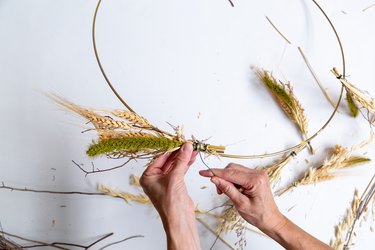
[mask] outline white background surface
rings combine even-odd
[[[331,95],[337,101],[340,85],[328,70],[334,66],[341,68],[339,49],[331,28],[312,2],[299,0],[235,1],[235,8],[231,8],[227,0],[185,1],[158,0],[154,1],[107,0],[102,3],[97,22],[97,42],[103,65],[122,97],[139,113],[161,128],[170,129],[166,122],[184,126],[186,135],[203,139],[210,138],[209,143],[227,145],[227,153],[255,154],[280,150],[298,143],[300,138],[297,132],[257,80],[250,68],[253,64],[267,69],[283,80],[290,80],[309,117],[311,133],[317,131],[328,118],[332,110],[312,78],[297,50],[297,46],[301,46]],[[121,108],[121,104],[109,90],[95,61],[91,40],[91,23],[96,1],[0,0],[0,113],[2,118],[0,133],[0,181],[13,186],[41,189],[95,191],[97,182],[135,194],[141,191],[127,185],[130,173],[141,174],[145,162],[133,162],[118,171],[86,176],[70,162],[74,160],[89,168],[92,160],[85,155],[86,146],[96,137],[94,133],[79,133],[86,127],[83,120],[62,110],[42,94],[51,92],[59,94],[81,105],[97,108]],[[161,223],[154,208],[107,197],[59,196],[5,191],[1,190],[0,221],[4,231],[39,240],[72,242],[86,244],[108,232],[116,233],[106,243],[137,234],[146,236],[114,246],[110,249],[165,249],[166,245]],[[280,209],[297,224],[327,243],[333,238],[335,225],[340,221],[349,206],[355,187],[362,191],[374,172],[374,162],[342,173],[336,180],[298,189],[277,199]],[[362,12],[372,1],[330,1],[322,1],[322,6],[333,21],[341,37],[346,54],[348,79],[363,89],[375,94],[375,8]],[[349,146],[367,139],[370,131],[364,117],[350,118],[344,104],[328,128],[312,143],[317,151],[313,157],[304,151],[284,169],[281,186],[291,182],[307,168],[321,163],[328,155],[327,149],[337,144]],[[198,160],[187,176],[187,184],[193,198],[201,209],[210,209],[224,199],[217,196],[211,182],[198,176],[198,170],[205,168]],[[281,249],[274,241],[248,231],[247,236],[248,249]],[[357,238],[356,249],[374,249],[374,235],[365,225]],[[216,237],[199,225],[202,248],[208,249]],[[264,15],[268,15],[293,44],[288,45],[267,22]],[[263,166],[275,159],[236,161],[251,167]],[[223,167],[232,160],[208,158],[206,163],[213,167]],[[104,159],[95,159],[95,165],[102,168],[114,166],[121,162]],[[362,150],[370,157],[375,157],[373,145]],[[233,245],[236,241],[235,233],[223,236]],[[219,240],[214,249],[227,249]]]

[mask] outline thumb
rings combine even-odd
[[[171,171],[180,173],[184,175],[185,175],[189,167],[189,162],[190,162],[193,150],[193,147],[191,143],[185,143],[180,149],[177,153],[176,156],[173,166]]]
[[[211,182],[213,182],[220,191],[228,196],[232,201],[235,205],[240,203],[244,196],[234,185],[233,183],[227,181],[216,176],[215,176],[211,178]]]

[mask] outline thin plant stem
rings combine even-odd
[[[281,32],[273,23],[268,16],[265,16],[267,20],[271,25],[284,40],[289,44],[291,44],[291,42],[287,39],[285,35],[284,36],[282,32],[281,34]]]
[[[196,220],[200,222],[203,226],[216,236],[217,236],[216,240],[219,239],[227,246],[231,249],[234,250],[236,249],[232,246],[225,240],[219,235],[217,235],[213,229],[205,222],[200,218],[196,218]]]
[[[102,250],[108,247],[121,243],[127,241],[131,239],[138,238],[142,238],[145,236],[141,235],[133,235],[135,236],[131,236],[121,240],[108,244],[104,246],[97,250]]]
[[[331,104],[333,108],[335,108],[335,104],[324,87],[314,70],[308,60],[306,56],[301,47],[298,47],[298,49],[305,63],[313,77],[316,82],[324,95],[329,103]]]
[[[28,192],[39,193],[53,194],[70,195],[85,195],[100,196],[98,195],[104,196],[107,194],[103,193],[89,192],[71,191],[59,191],[41,190],[25,188],[20,188],[8,186],[6,185],[2,182],[1,186],[0,184],[0,189],[6,189],[12,191]]]
[[[375,3],[367,7],[362,10],[364,12],[373,7],[375,7]]]

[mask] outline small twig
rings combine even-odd
[[[102,193],[89,192],[71,191],[56,191],[44,190],[40,190],[24,188],[20,188],[8,186],[6,186],[3,181],[1,185],[0,184],[0,189],[7,189],[13,191],[21,191],[26,192],[43,193],[53,194],[72,195],[101,195],[103,196],[107,194]]]
[[[85,173],[85,176],[92,174],[106,172],[114,170],[120,168],[124,166],[132,160],[134,159],[132,158],[130,158],[122,164],[111,168],[105,169],[101,169],[97,168],[95,169],[93,162],[92,165],[92,171],[88,171],[84,169],[77,163],[73,160],[72,161],[79,169]]]
[[[373,7],[375,7],[375,3],[367,7],[362,10],[364,12]]]
[[[102,241],[113,235],[115,233],[110,233],[106,234],[88,245],[84,245],[72,243],[61,242],[57,242],[49,243],[30,239],[13,234],[5,232],[1,230],[0,233],[9,237],[15,238],[20,240],[25,241],[32,243],[34,243],[34,245],[30,245],[20,246],[20,249],[26,249],[40,247],[52,247],[57,249],[68,250],[70,249],[62,246],[66,246],[80,248],[87,250]],[[120,243],[133,238],[140,237],[144,237],[140,235],[136,235],[123,239],[123,240],[111,243],[99,249],[103,249],[109,246]]]
[[[21,247],[24,248],[30,248],[42,246],[48,246],[53,247],[59,249],[65,250],[69,250],[68,248],[57,246],[55,246],[51,244],[39,241],[33,240],[23,237],[9,233],[2,231],[0,231],[1,234],[14,238],[25,241],[32,243],[34,243],[37,245],[23,246]]]
[[[289,44],[291,44],[291,42],[285,37],[287,36],[284,36],[281,32],[273,23],[268,16],[265,16],[268,21],[271,25],[284,40]]]
[[[232,246],[225,240],[219,235],[217,235],[213,229],[205,222],[200,218],[196,218],[196,220],[200,222],[203,226],[216,236],[217,236],[216,240],[214,241],[216,242],[217,239],[220,239],[224,244],[230,248],[230,249],[234,250],[236,249]]]
[[[233,4],[232,0],[228,0],[232,8],[233,6],[234,8],[234,4]]]
[[[133,235],[135,236],[131,236],[121,240],[108,244],[97,250],[102,250],[113,245],[121,243],[134,238],[142,238],[145,236],[141,235]]]
[[[335,104],[324,87],[314,70],[308,60],[301,47],[298,47],[298,49],[305,63],[313,77],[320,88],[322,92],[328,101],[332,106],[334,109],[336,105]]]

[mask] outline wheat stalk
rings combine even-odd
[[[135,195],[130,193],[116,191],[112,189],[101,184],[98,184],[97,186],[97,190],[109,196],[120,198],[127,202],[127,203],[132,202],[130,201],[137,202],[143,204],[151,204],[151,202],[149,198],[144,194]]]
[[[355,102],[356,102],[369,111],[370,113],[375,114],[375,100],[365,92],[359,89],[350,83],[340,74],[336,68],[333,68],[331,71],[340,81],[345,87],[347,91]]]
[[[336,144],[334,151],[332,155],[329,159],[325,160],[321,166],[317,167],[311,167],[307,170],[302,178],[295,182],[291,185],[277,192],[278,195],[281,195],[301,185],[305,185],[314,184],[314,183],[333,179],[336,175],[335,176],[337,170],[361,164],[366,163],[370,161],[370,159],[365,157],[352,157],[352,154],[357,150],[367,145],[373,141],[373,134],[369,139],[351,147],[352,148],[345,148]]]
[[[281,173],[284,168],[293,158],[295,156],[306,147],[306,143],[301,143],[295,150],[286,157],[282,159],[278,162],[269,166],[264,168],[265,172],[266,171],[269,178],[270,183],[274,185],[280,180],[281,174]]]

